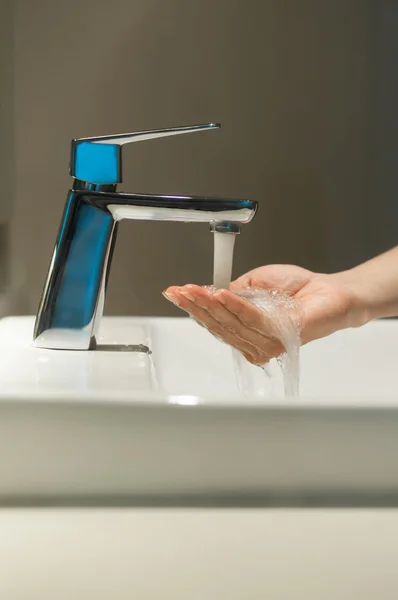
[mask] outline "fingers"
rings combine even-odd
[[[262,335],[266,334],[268,338],[277,338],[277,332],[275,331],[275,327],[271,319],[253,304],[246,300],[227,290],[219,290],[214,293],[214,297],[231,313],[235,315],[240,321],[244,327],[259,333]]]
[[[181,293],[186,295],[200,307],[205,309],[214,319],[225,327],[238,338],[254,346],[257,350],[263,354],[279,350],[279,347],[274,349],[275,341],[271,340],[264,330],[264,321],[261,333],[254,328],[250,327],[249,323],[253,320],[250,315],[256,313],[261,319],[261,314],[259,310],[251,304],[244,300],[235,304],[232,301],[232,311],[224,301],[224,296],[222,292],[218,291],[214,293],[202,287],[190,285],[181,288]],[[227,294],[233,299],[241,300],[233,294]],[[247,311],[250,316],[245,316]],[[233,310],[234,306],[237,310]]]
[[[262,314],[256,307],[226,291],[213,293],[209,290],[198,286],[190,285],[181,288],[177,287],[167,288],[165,296],[210,330],[214,335],[242,352],[248,360],[254,364],[263,364],[271,358],[278,356],[285,350],[277,340],[270,339],[265,333],[267,329],[265,321]],[[258,330],[262,323],[262,332]]]
[[[248,359],[252,362],[257,360],[261,360],[259,351],[251,344],[240,339],[226,328],[223,324],[217,321],[203,308],[199,306],[187,296],[187,292],[182,294],[182,288],[173,288],[165,291],[165,296],[182,309],[189,313],[192,317],[205,327],[218,338],[237,349],[249,357]]]

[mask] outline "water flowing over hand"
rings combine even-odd
[[[328,335],[340,329],[361,325],[364,321],[345,273],[328,275],[314,273],[298,266],[284,265],[269,265],[252,270],[232,283],[229,290],[216,290],[191,284],[169,287],[163,292],[166,298],[186,312],[218,338],[240,351],[251,364],[262,365],[286,351],[279,337],[272,318],[245,298],[238,295],[246,290],[276,290],[289,293],[294,300],[298,310],[297,319],[302,344]]]

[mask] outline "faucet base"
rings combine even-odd
[[[40,334],[37,338],[34,339],[32,345],[37,348],[59,350],[92,350],[96,348],[96,339],[83,330],[53,329],[48,329]]]

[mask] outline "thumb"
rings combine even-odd
[[[266,286],[266,282],[263,275],[264,267],[254,269],[246,273],[238,278],[230,284],[230,290],[237,292],[250,288],[262,288]]]
[[[233,292],[237,292],[241,291],[250,287],[251,279],[249,276],[249,274],[245,274],[237,279],[235,281],[231,282],[230,287],[229,289]]]

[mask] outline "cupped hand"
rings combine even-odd
[[[218,338],[240,351],[250,363],[260,365],[284,353],[284,348],[277,336],[272,319],[250,302],[235,294],[247,289],[278,290],[290,293],[297,302],[297,319],[302,344],[328,335],[338,330],[362,324],[362,320],[345,273],[331,275],[317,274],[297,266],[285,265],[271,265],[258,268],[244,275],[231,284],[230,290],[215,290],[191,284],[169,287],[163,292],[166,298],[186,312]]]

